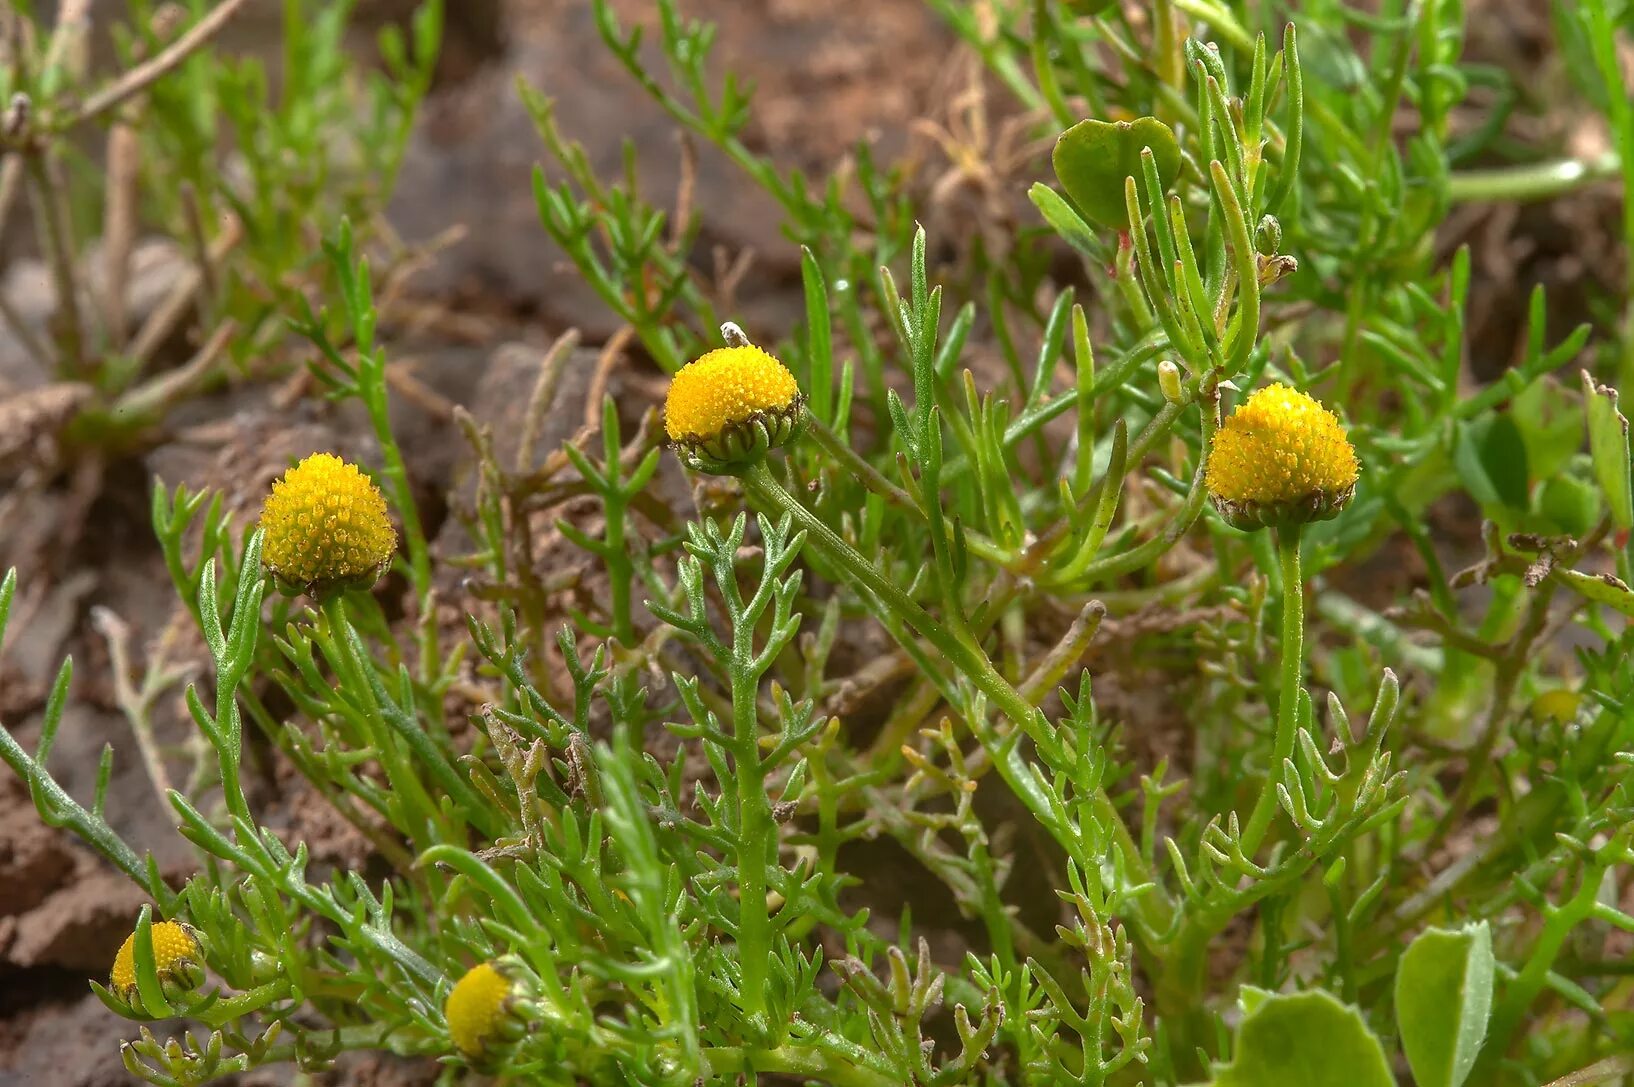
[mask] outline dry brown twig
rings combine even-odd
[[[26,320],[14,307],[4,290],[0,290],[0,319],[9,329],[42,371],[47,374],[55,372],[56,355],[52,346],[37,336]]]
[[[611,372],[634,337],[635,331],[632,326],[624,325],[606,343],[597,360],[585,399],[584,420],[585,428],[590,430],[599,429],[602,415],[602,401],[606,394]]]
[[[1588,1087],[1593,1084],[1605,1083],[1613,1079],[1634,1074],[1634,1055],[1623,1055],[1606,1059],[1550,1082],[1544,1087]]]
[[[17,463],[40,463],[51,459],[55,438],[62,428],[94,394],[92,387],[84,383],[58,382],[0,399],[0,472],[7,471]]]
[[[413,359],[398,359],[387,364],[384,373],[387,384],[407,402],[415,405],[439,420],[452,421],[455,403],[419,379],[414,372],[418,362]]]
[[[533,465],[535,450],[544,417],[552,405],[565,361],[579,345],[581,333],[575,328],[570,328],[553,343],[542,359],[539,373],[524,414],[523,427],[517,450],[514,470],[520,475],[529,471]]]
[[[132,341],[127,354],[139,364],[145,362],[170,335],[189,310],[206,280],[205,268],[219,265],[243,237],[243,227],[235,215],[224,218],[222,231],[208,249],[206,259],[179,277],[170,294],[155,308]]]
[[[136,126],[121,120],[113,125],[108,136],[102,259],[104,271],[103,318],[110,341],[120,342],[125,338],[128,320],[128,292],[131,254],[136,240],[138,213],[138,177],[140,162],[140,146]]]
[[[248,0],[225,0],[169,46],[150,59],[127,71],[114,82],[84,101],[62,127],[71,128],[110,110],[147,87],[183,62],[220,32]]]
[[[115,405],[115,414],[126,414],[139,417],[163,408],[183,396],[205,377],[214,366],[218,357],[237,330],[237,323],[228,318],[218,326],[197,353],[183,366],[164,373],[127,392]]]
[[[672,253],[679,254],[684,243],[693,216],[697,174],[697,153],[695,145],[689,135],[683,131],[680,137],[680,148],[679,173],[669,247]]]
[[[75,257],[77,251],[71,229],[71,219],[66,203],[66,190],[56,157],[37,145],[24,151],[24,158],[38,240],[50,267],[57,295],[58,333],[63,349],[62,360],[74,376],[80,376],[85,368],[86,328],[79,304],[79,277]]]
[[[71,52],[82,46],[87,37],[90,26],[90,0],[65,0],[60,6],[52,37],[47,47],[43,68],[47,71],[69,60],[75,65],[82,59],[71,56]]]
[[[110,608],[98,605],[90,609],[91,622],[108,646],[115,700],[130,725],[148,776],[162,810],[170,811],[169,795],[172,787],[152,726],[152,708],[163,692],[188,678],[198,667],[190,665],[177,668],[166,668],[162,655],[168,639],[161,641],[158,650],[159,658],[146,674],[140,688],[133,683],[129,624]]]
[[[11,209],[21,188],[23,162],[21,155],[15,152],[9,152],[0,161],[0,236],[3,236],[4,230],[9,218]]]

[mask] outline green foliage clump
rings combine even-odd
[[[33,754],[0,729],[0,754],[28,784],[43,818],[73,831],[147,890],[125,985],[95,988],[122,1016],[185,1021],[203,1034],[126,1045],[129,1070],[152,1084],[189,1084],[283,1060],[318,1070],[352,1049],[437,1058],[446,1083],[936,1085],[1585,1085],[1634,1075],[1624,902],[1634,862],[1630,451],[1614,384],[1634,375],[1627,325],[1551,334],[1536,292],[1526,350],[1498,380],[1473,392],[1464,368],[1469,253],[1438,263],[1431,238],[1458,201],[1561,192],[1562,163],[1490,165],[1501,120],[1473,132],[1452,122],[1481,71],[1461,62],[1465,11],[1456,0],[1387,5],[1375,16],[1312,0],[1278,26],[1263,5],[1190,0],[1131,5],[929,1],[1056,146],[1007,183],[1037,211],[998,257],[977,243],[937,268],[917,180],[860,155],[845,185],[782,172],[743,138],[751,101],[711,55],[712,30],[657,2],[664,71],[648,71],[640,36],[593,0],[605,46],[681,127],[717,147],[777,201],[802,255],[805,325],[776,349],[800,389],[739,412],[692,388],[688,410],[762,428],[726,450],[688,429],[692,509],[660,485],[668,454],[653,410],[632,434],[609,397],[599,424],[545,463],[501,464],[485,430],[466,427],[481,472],[466,518],[473,595],[464,630],[438,624],[439,576],[392,427],[367,240],[326,203],[325,308],[270,290],[265,315],[292,318],[329,393],[364,405],[383,453],[379,483],[401,526],[405,620],[364,587],[301,602],[270,595],[260,536],[206,494],[156,489],[153,525],[215,665],[186,701],[209,758],[169,801],[200,868],[179,891],[107,824],[102,787],[87,808],[46,771],[72,671],[64,664]],[[522,90],[548,156],[534,183],[543,226],[663,372],[740,338],[688,258],[696,223],[674,224],[627,181],[598,178],[540,93]],[[373,871],[326,871],[259,821],[242,778],[248,727],[370,843]],[[1596,1],[1572,27],[1629,179],[1629,110],[1615,84],[1615,12]],[[317,75],[272,114],[287,148],[365,130],[325,112]],[[209,981],[166,985],[155,956],[155,915],[191,925]],[[239,212],[268,231],[238,273],[271,285],[293,267],[276,206]],[[155,103],[245,83],[204,52],[153,86]],[[531,559],[540,512],[585,559],[566,582]],[[1211,492],[1210,460],[1235,405],[1278,385],[1236,424],[1231,493]],[[1379,593],[1368,572],[1413,556],[1424,570],[1418,591]],[[1431,513],[1462,503],[1483,523],[1463,544],[1431,529]],[[177,119],[161,152],[201,179],[200,144]],[[264,195],[303,191],[277,154],[249,170]],[[1259,455],[1277,481],[1310,481],[1243,510]],[[420,88],[407,74],[374,101],[406,110]],[[534,409],[547,404],[567,340],[548,357]],[[343,187],[310,175],[308,212]],[[247,105],[226,115],[246,127],[275,123]],[[886,873],[907,887],[905,906],[875,885]],[[0,633],[17,581],[0,584]]]

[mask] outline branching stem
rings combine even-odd
[[[1036,742],[1049,740],[1044,734],[1049,725],[1038,708],[1029,703],[997,670],[981,649],[956,636],[779,485],[762,460],[747,469],[742,477],[750,496],[790,517],[809,535],[807,540],[935,648],[1007,717]],[[1074,860],[1090,872],[1101,868],[1102,858],[1088,856],[1082,834],[1064,822],[1043,785],[1011,737],[999,736],[983,728],[978,733],[1007,785]],[[1114,842],[1129,884],[1140,885],[1152,882],[1145,861],[1116,808],[1103,789],[1097,788],[1090,800],[1097,820]],[[1149,893],[1134,900],[1135,910],[1149,931],[1162,931],[1167,921]]]

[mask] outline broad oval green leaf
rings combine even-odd
[[[1055,173],[1066,193],[1086,217],[1103,226],[1126,230],[1129,224],[1125,194],[1125,179],[1132,176],[1143,183],[1141,150],[1151,148],[1160,184],[1166,191],[1178,175],[1181,162],[1179,145],[1170,127],[1153,117],[1144,117],[1131,121],[1111,122],[1089,119],[1070,127],[1057,140],[1052,157]]]
[[[1355,1009],[1321,989],[1292,994],[1276,994],[1245,986],[1240,998],[1245,1013],[1236,1035],[1232,1063],[1215,1066],[1212,1087],[1397,1087],[1382,1045]]]
[[[1397,1027],[1418,1087],[1459,1087],[1469,1075],[1485,1037],[1492,999],[1494,964],[1489,927],[1484,921],[1457,930],[1427,929],[1409,945],[1398,966],[1395,986]]]

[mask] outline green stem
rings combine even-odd
[[[387,479],[402,523],[409,564],[410,577],[420,615],[425,616],[431,611],[433,586],[429,550],[414,498],[405,462],[391,425],[384,358],[376,357],[371,379],[362,388],[365,405],[382,452],[383,474]],[[441,653],[435,627],[428,624],[422,631],[419,666],[421,683],[434,687],[441,670]],[[429,713],[440,726],[443,712],[441,698],[430,698],[427,703]]]
[[[865,487],[890,502],[924,520],[925,513],[908,492],[897,486],[812,413],[806,411],[804,431],[845,470],[853,472]],[[965,542],[970,553],[1000,565],[1008,565],[1015,561],[1014,553],[973,529],[966,528]]]
[[[1589,917],[1595,906],[1606,868],[1600,865],[1592,865],[1585,869],[1578,890],[1568,902],[1558,907],[1545,907],[1545,925],[1523,969],[1505,988],[1503,999],[1493,1011],[1491,1023],[1471,1082],[1484,1082],[1508,1048],[1512,1037],[1532,1004],[1545,987],[1556,958],[1574,929]]]
[[[1174,7],[1198,20],[1206,21],[1221,40],[1242,52],[1251,54],[1254,50],[1254,39],[1238,21],[1227,7],[1207,0],[1174,0]]]
[[[394,1049],[404,1044],[391,1036],[394,1028],[371,1024],[365,1025],[340,1027],[322,1032],[322,1052],[330,1054],[362,1050],[379,1050],[386,1047],[390,1038]],[[299,1041],[281,1042],[262,1051],[254,1058],[245,1057],[249,1062],[240,1071],[300,1060],[307,1057],[311,1048],[304,1040]],[[416,1053],[428,1055],[432,1052],[431,1043],[416,1042],[401,1049],[406,1055]]]
[[[774,847],[776,828],[765,784],[765,772],[759,755],[758,676],[754,669],[753,624],[742,622],[734,632],[734,649],[730,668],[736,781],[739,813],[739,912],[737,940],[743,1010],[751,1021],[764,1015],[772,945],[771,921],[767,906],[768,856]]]
[[[772,1073],[815,1079],[835,1087],[899,1087],[900,1078],[856,1066],[837,1063],[827,1054],[815,1049],[787,1046],[771,1049],[720,1046],[711,1048],[703,1054],[703,1067],[700,1071],[700,1081],[719,1076],[738,1074]]]
[[[289,995],[291,984],[288,980],[280,979],[213,1003],[204,1011],[192,1013],[192,1017],[211,1027],[220,1027],[234,1020],[258,1011],[274,1001],[283,1000]]]
[[[610,585],[612,627],[615,637],[624,647],[634,647],[637,642],[632,618],[631,595],[634,567],[626,546],[626,514],[627,504],[622,492],[610,491],[603,497],[606,523],[604,535],[606,550],[604,557]]]
[[[1169,523],[1162,532],[1125,552],[1099,557],[1071,575],[1070,588],[1079,589],[1144,568],[1160,556],[1168,552],[1192,527],[1201,513],[1207,496],[1206,477],[1208,458],[1216,425],[1217,392],[1204,396],[1201,414],[1200,460],[1190,489]],[[1184,405],[1165,401],[1164,406],[1131,446],[1126,456],[1126,465],[1136,465],[1156,439],[1169,431]],[[1069,525],[1071,521],[1064,518],[1057,527]],[[1041,543],[1052,534],[1046,533]],[[1041,553],[1035,545],[1034,554]]]
[[[791,517],[807,534],[810,542],[936,649],[1008,718],[1037,742],[1049,747],[1048,726],[1040,710],[1028,702],[999,674],[983,651],[952,633],[793,497],[774,478],[762,460],[747,468],[742,477],[749,495]],[[1058,817],[1052,799],[1012,740],[979,727],[977,732],[1004,781],[1074,860],[1089,871],[1098,870],[1101,859],[1087,856],[1081,834]],[[1095,816],[1114,838],[1129,885],[1154,882],[1139,849],[1110,798],[1098,787],[1089,799]],[[1157,916],[1151,894],[1135,900],[1135,908],[1151,932],[1163,931],[1168,919]]]
[[[443,827],[438,806],[424,786],[411,760],[405,757],[401,741],[414,748],[413,740],[404,733],[402,715],[380,704],[367,671],[375,667],[374,661],[354,653],[344,590],[328,596],[320,605],[328,639],[325,649],[336,672],[337,686],[349,691],[368,708],[360,717],[366,741],[374,748],[381,767],[406,816],[416,823],[409,836],[422,848],[450,838],[450,832]],[[442,783],[452,795],[459,796],[480,826],[484,807],[474,793],[460,791],[456,775],[446,775]],[[447,769],[440,753],[428,745],[421,745],[417,754],[425,769],[434,773]]]
[[[805,415],[804,432],[846,469],[855,473],[865,487],[902,508],[923,516],[922,512],[909,494],[894,484],[856,451],[850,444],[840,439],[824,422],[808,411]]]
[[[1284,763],[1292,754],[1295,740],[1303,658],[1304,607],[1300,557],[1301,525],[1293,525],[1278,531],[1277,547],[1283,590],[1283,619],[1278,714],[1271,758],[1260,794],[1240,840],[1243,855],[1251,859],[1269,828],[1278,804],[1278,787],[1281,783]]]
[[[1453,201],[1528,201],[1549,199],[1595,182],[1617,176],[1621,162],[1616,152],[1608,152],[1593,160],[1563,159],[1490,169],[1455,172],[1448,178],[1448,194]]]
[[[0,723],[0,757],[29,788],[42,818],[52,826],[68,828],[84,842],[125,873],[134,883],[143,888],[159,903],[162,912],[168,914],[173,907],[175,896],[160,880],[149,877],[156,874],[114,830],[108,823],[73,800],[44,767],[29,756],[6,727]]]

